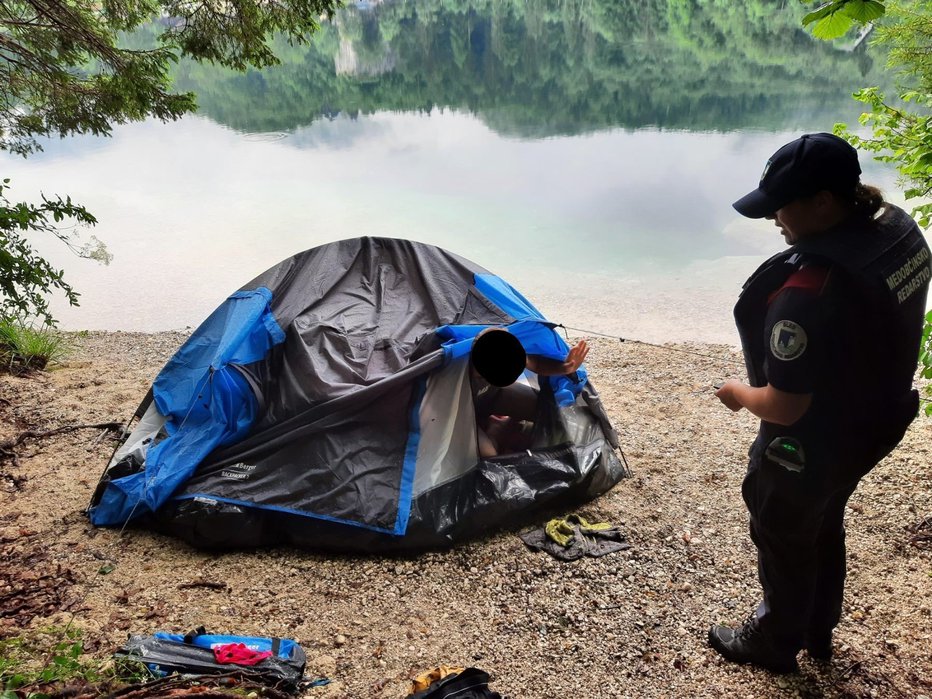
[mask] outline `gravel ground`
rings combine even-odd
[[[105,657],[131,633],[184,632],[201,624],[214,632],[295,637],[309,653],[308,675],[333,680],[305,696],[336,698],[404,698],[412,676],[442,664],[478,666],[492,673],[494,689],[514,699],[633,697],[929,697],[932,685],[932,544],[911,541],[912,529],[932,514],[932,419],[916,420],[901,446],[863,481],[848,509],[849,579],[843,619],[836,633],[836,659],[820,666],[801,655],[801,672],[783,677],[721,661],[705,644],[710,623],[739,623],[758,602],[755,559],[739,488],[755,421],[748,413],[732,414],[713,397],[712,383],[744,374],[738,354],[724,346],[653,346],[596,339],[587,365],[620,436],[633,476],[580,510],[586,517],[623,526],[634,548],[601,558],[564,563],[528,550],[512,530],[441,552],[412,557],[335,557],[288,549],[217,555],[196,551],[172,539],[141,531],[96,530],[82,515],[113,445],[99,430],[83,429],[19,444],[16,461],[0,460],[0,541],[4,564],[39,560],[74,574],[69,609],[31,619],[31,627],[70,623],[83,629],[88,648]],[[184,334],[97,333],[75,337],[77,351],[62,368],[31,378],[0,377],[0,442],[26,431],[128,419],[159,369],[183,340]],[[15,615],[0,614],[0,636],[19,632]]]

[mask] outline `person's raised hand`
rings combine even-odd
[[[570,374],[578,370],[585,360],[589,352],[589,347],[586,340],[580,340],[569,352],[564,362],[565,373]]]

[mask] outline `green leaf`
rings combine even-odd
[[[885,15],[885,6],[881,3],[874,0],[850,0],[841,7],[840,12],[854,20],[862,24],[866,24]]]
[[[852,25],[854,21],[851,18],[844,15],[839,12],[835,12],[817,22],[813,30],[813,35],[817,38],[824,40],[829,40],[838,38],[844,35]]]
[[[110,563],[103,565],[99,568],[98,573],[104,575],[111,573],[115,568],[114,564]]]
[[[811,23],[822,19],[834,13],[837,9],[836,3],[829,3],[804,16],[802,20],[802,25],[807,26]]]
[[[27,683],[27,679],[24,675],[20,674],[14,674],[7,682],[7,688],[15,689],[24,685]]]

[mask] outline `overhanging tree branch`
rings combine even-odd
[[[173,93],[169,68],[183,56],[241,70],[273,64],[278,60],[268,44],[277,32],[293,43],[306,43],[319,26],[322,17],[332,15],[340,0],[45,0],[0,0],[0,149],[26,156],[42,148],[37,137],[80,134],[110,135],[113,125],[154,117],[168,122],[196,109],[192,93]],[[63,274],[36,253],[31,241],[35,233],[53,234],[80,255],[104,259],[107,255],[101,247],[78,246],[70,233],[55,227],[62,218],[72,218],[80,224],[93,225],[95,220],[84,208],[62,199],[45,199],[40,206],[9,202],[3,194],[9,182],[5,179],[0,189],[0,319],[12,314],[52,321],[46,296],[57,289],[74,305],[78,295],[63,279]],[[137,49],[118,44],[121,31],[130,33],[147,22],[157,29],[156,45]]]

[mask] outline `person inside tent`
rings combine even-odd
[[[575,375],[590,351],[587,342],[582,340],[572,347],[563,361],[526,353],[519,339],[503,328],[487,328],[476,336],[470,352],[471,382],[477,418],[477,434],[480,457],[487,458],[524,449],[530,447],[530,434],[537,411],[538,392],[529,385],[517,381],[526,369],[542,376]]]

